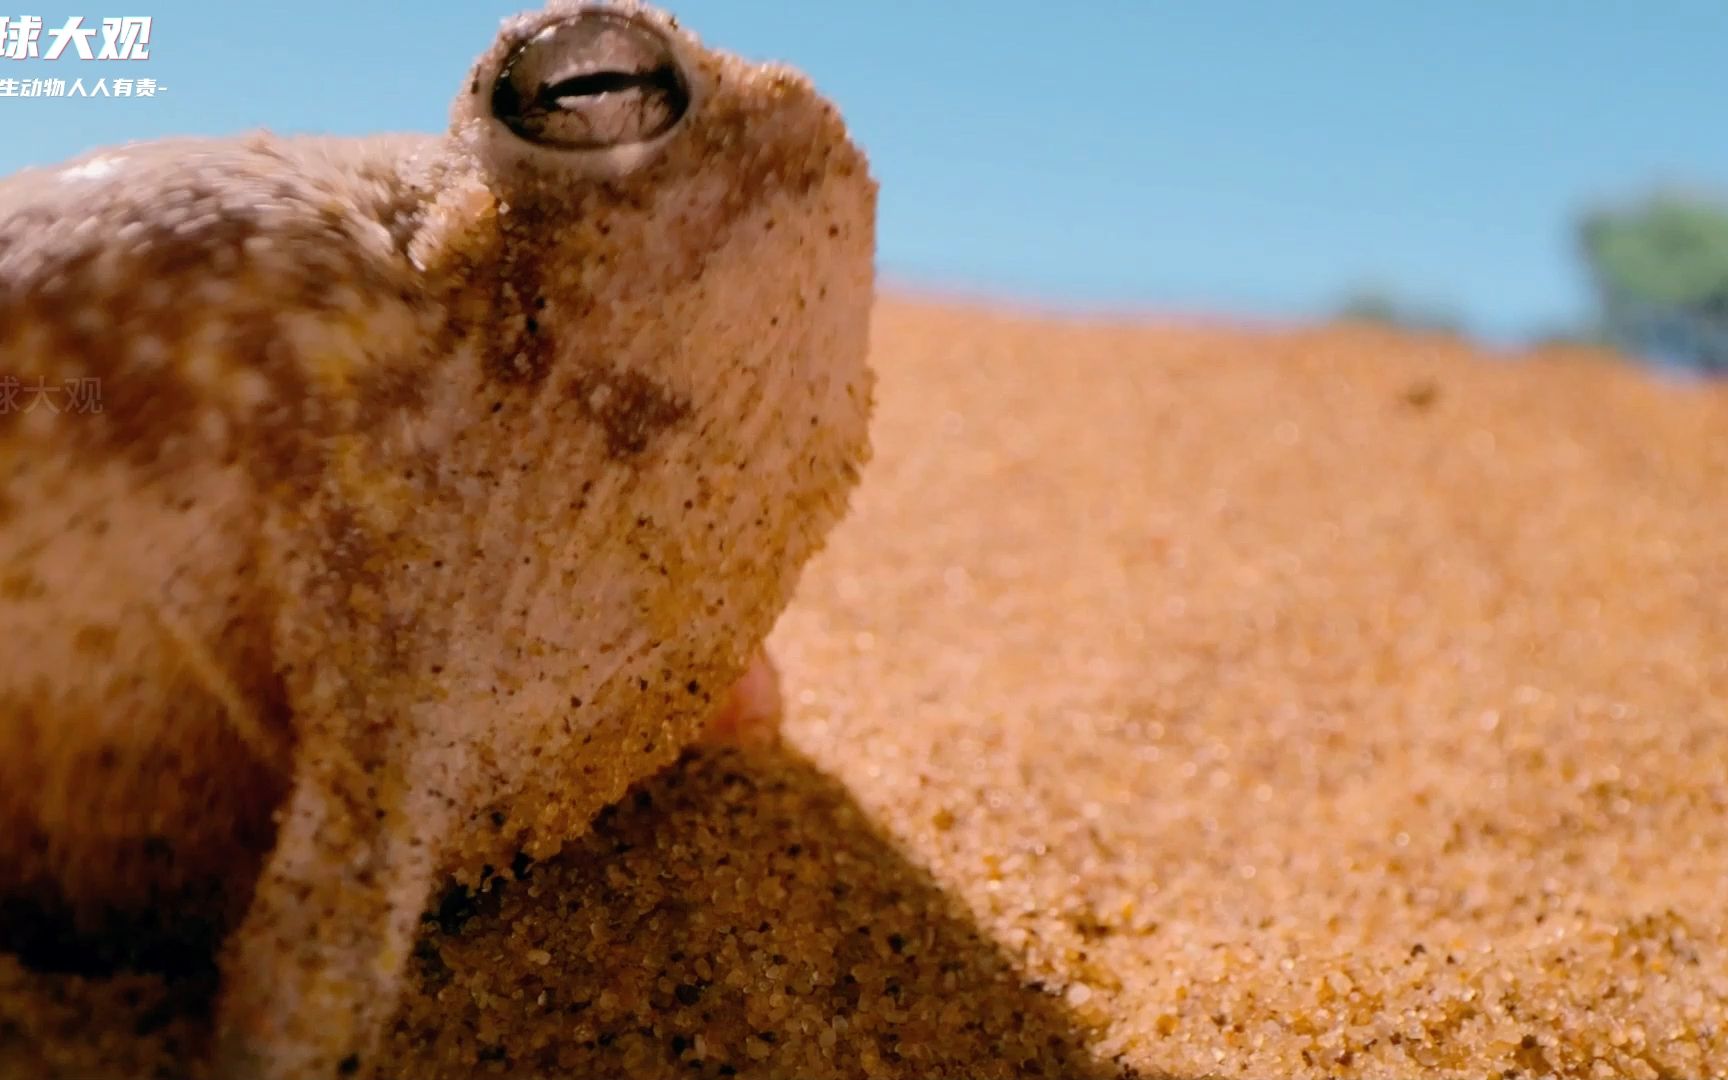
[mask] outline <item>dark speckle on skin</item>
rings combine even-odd
[[[494,380],[503,384],[533,386],[541,382],[551,368],[552,350],[546,339],[533,335],[524,334],[521,348],[514,351],[502,351],[490,358],[488,365],[488,373]]]
[[[117,629],[112,626],[92,624],[86,624],[77,631],[74,638],[74,647],[83,654],[98,659],[107,659],[113,655],[117,639]]]
[[[38,598],[45,594],[46,588],[40,579],[27,570],[17,570],[9,573],[0,580],[0,599],[19,601]]]
[[[600,368],[589,368],[580,372],[569,384],[568,393],[582,416],[600,426],[605,436],[608,454],[615,459],[631,458],[643,452],[657,433],[687,418],[691,405],[660,384],[638,372]]]

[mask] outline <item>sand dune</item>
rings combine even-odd
[[[641,789],[554,864],[517,867],[492,894],[446,897],[415,958],[421,975],[389,1048],[400,1076],[1646,1076],[1728,1076],[1728,388],[1674,387],[1600,356],[1485,359],[1459,343],[1356,328],[1270,333],[1066,322],[895,300],[877,317],[878,453],[850,519],[774,636],[790,709],[783,745],[700,751]],[[93,1064],[168,1075],[201,1038],[194,987],[30,975],[0,960],[0,1074],[85,1076]]]

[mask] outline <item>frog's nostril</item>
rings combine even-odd
[[[562,150],[602,149],[649,141],[669,131],[689,109],[690,91],[670,44],[657,30],[630,16],[612,11],[589,11],[553,23],[519,44],[508,56],[494,83],[491,101],[493,115],[519,137],[545,147]]]

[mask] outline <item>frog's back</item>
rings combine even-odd
[[[239,140],[170,140],[97,151],[57,167],[27,170],[0,182],[0,347],[13,369],[28,363],[48,377],[113,376],[106,423],[91,428],[127,441],[133,453],[153,451],[163,436],[189,427],[190,413],[206,409],[232,414],[270,391],[289,402],[313,375],[305,366],[316,358],[291,331],[318,316],[362,317],[379,296],[402,297],[414,287],[403,246],[414,225],[419,193],[403,179],[402,164],[424,140],[413,137],[280,139],[259,133]],[[125,421],[158,420],[161,430],[140,430]]]

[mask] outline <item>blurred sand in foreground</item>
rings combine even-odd
[[[1359,328],[1270,333],[1070,322],[890,300],[876,320],[877,451],[852,517],[811,573],[773,640],[790,711],[783,745],[697,751],[621,805],[554,864],[507,869],[492,893],[444,898],[414,959],[419,979],[388,1050],[395,1076],[440,1076],[1570,1076],[1728,1076],[1728,388],[1678,387],[1598,356],[1486,360],[1462,344]],[[29,975],[0,958],[0,1075],[85,1075],[93,1056],[166,1075],[203,1034],[185,1005],[198,988]]]

